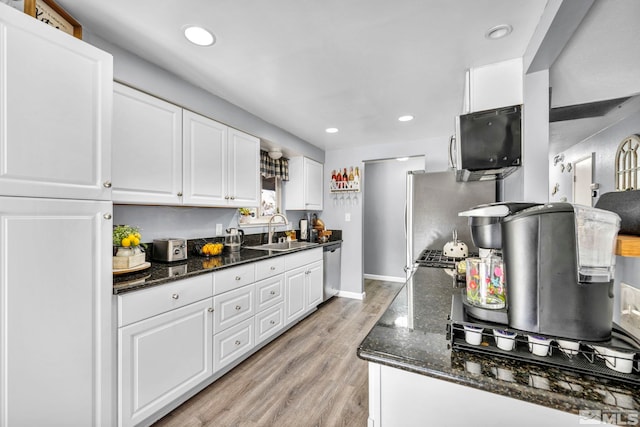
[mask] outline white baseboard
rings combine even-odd
[[[363,275],[364,279],[366,279],[384,281],[394,282],[401,283],[405,283],[407,279],[405,277],[385,276],[379,275],[365,274]]]
[[[337,295],[335,296],[341,297],[355,299],[360,300],[364,300],[365,296],[365,292],[360,293],[354,292],[343,291],[339,291]]]

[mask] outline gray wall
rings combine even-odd
[[[373,278],[399,281],[404,282],[406,277],[403,268],[406,262],[405,251],[405,193],[407,172],[414,170],[423,170],[425,166],[425,157],[416,157],[402,163],[394,159],[365,163],[365,171],[367,182],[366,191],[364,195],[363,232],[364,274]]]
[[[615,190],[615,155],[619,144],[626,137],[632,134],[640,134],[640,111],[631,116],[585,140],[578,143],[560,154],[564,155],[564,164],[572,163],[592,154],[592,152],[596,153],[594,166],[596,183],[600,184],[599,195]],[[640,289],[640,258],[617,256],[616,261],[614,312],[614,319],[618,320],[620,285],[620,281]],[[566,170],[562,173],[560,164],[553,166],[553,157],[549,156],[550,183],[549,196],[551,201],[559,201],[565,196],[570,203],[572,200],[572,174]],[[556,183],[560,183],[560,192],[551,197],[551,189]]]

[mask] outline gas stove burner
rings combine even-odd
[[[420,256],[416,259],[416,263],[420,266],[425,267],[454,269],[456,267],[456,263],[461,259],[449,257],[444,255],[442,250],[434,249],[426,249],[421,252]],[[469,256],[479,256],[475,253],[470,253]]]

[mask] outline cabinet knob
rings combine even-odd
[[[112,186],[112,185],[111,181],[108,180],[104,182],[103,185],[106,188],[111,188]]]
[[[308,274],[307,275],[311,273],[312,272],[308,270],[304,272],[306,273],[304,274]]]
[[[276,267],[275,266],[271,266],[270,269],[272,271],[276,270]]]
[[[276,322],[273,320],[271,320],[270,323],[272,325],[274,325]]]
[[[178,192],[177,195],[178,197],[182,197],[183,195],[183,193],[182,192]]]
[[[236,281],[240,281],[241,280],[241,276],[236,276],[235,279]]]
[[[242,307],[240,305],[236,305],[235,308],[236,312],[237,311],[241,310]]]
[[[271,295],[275,295],[277,293],[273,290],[271,290],[270,293]]]
[[[238,347],[241,343],[241,341],[237,340],[235,342],[236,347],[237,345]]]
[[[230,196],[231,201],[232,200],[235,200],[235,196]]]
[[[209,307],[208,310],[209,313],[214,312],[214,309],[211,307]]]
[[[176,300],[179,299],[179,294],[172,294],[172,298]]]
[[[112,217],[111,213],[107,213],[103,215],[103,218],[106,220],[111,220],[112,218]]]
[[[229,196],[227,194],[225,197],[225,200],[229,200]]]

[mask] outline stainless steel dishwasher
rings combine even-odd
[[[338,293],[340,289],[341,275],[341,242],[337,242],[323,246],[323,272],[324,282],[323,301],[327,300]]]

